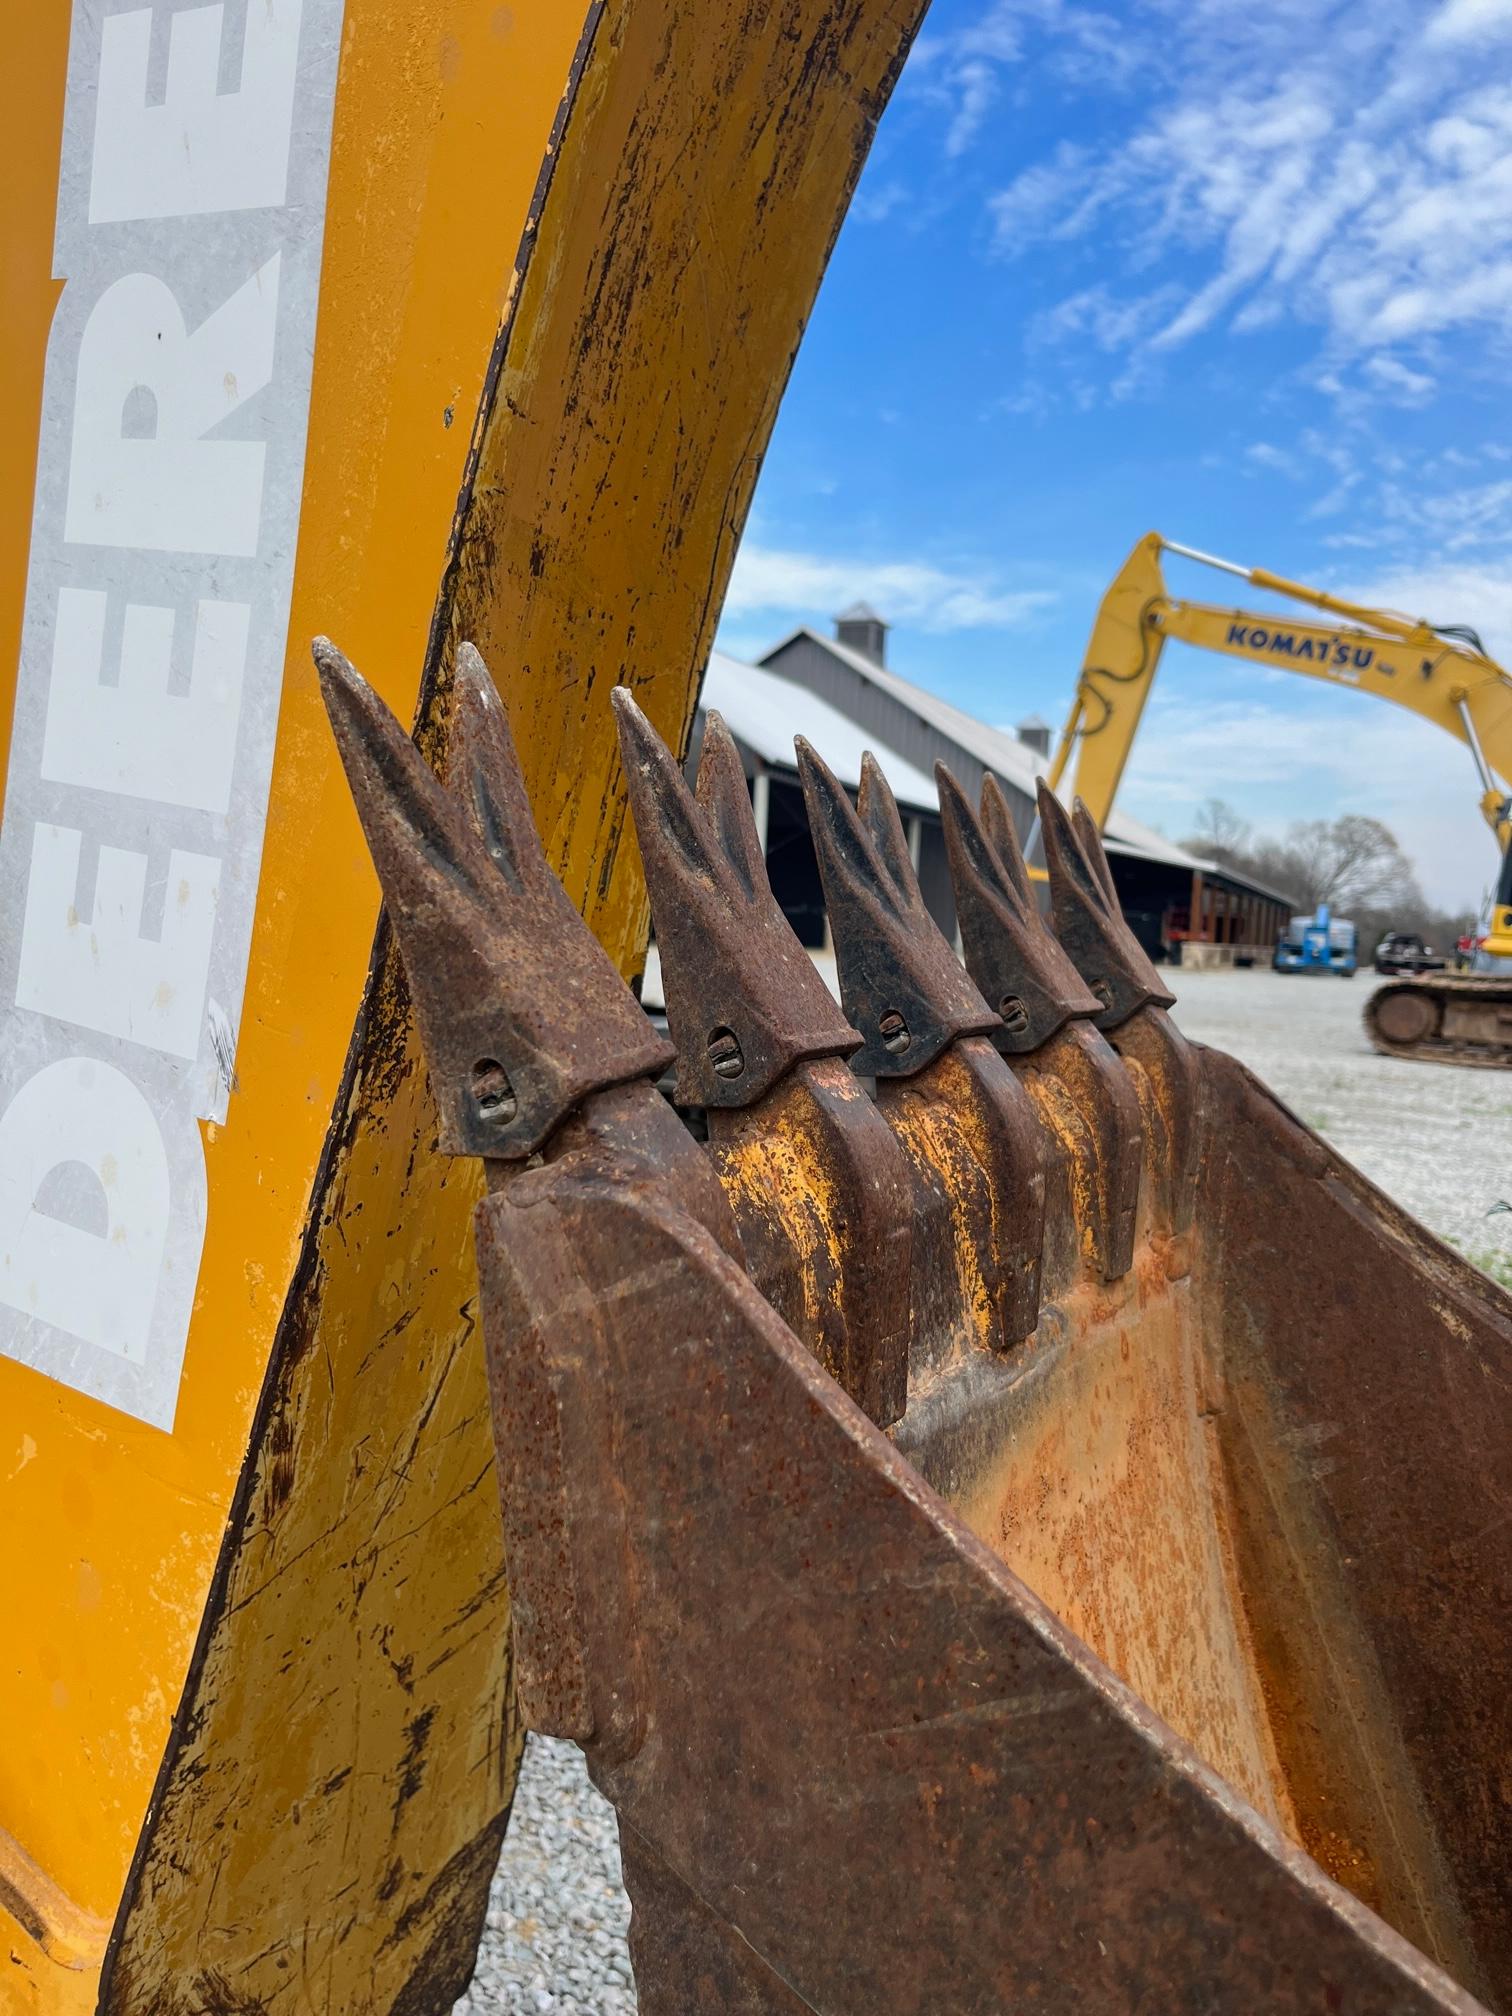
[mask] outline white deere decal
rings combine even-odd
[[[288,622],[304,457],[342,0],[229,0],[225,6],[74,0],[54,269],[65,285],[49,338],[22,649],[0,850],[0,1351],[151,1423],[171,1428],[204,1237],[206,1182],[199,1121],[226,1119],[252,927]]]

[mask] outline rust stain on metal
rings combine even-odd
[[[1042,781],[1039,802],[1056,931],[1081,975],[1103,1006],[1095,1021],[1127,1065],[1139,1098],[1146,1140],[1146,1195],[1161,1232],[1178,1239],[1191,1229],[1195,1199],[1194,1178],[1200,1078],[1196,1054],[1163,1012],[1174,1001],[1123,917],[1100,835],[1080,801],[1070,816]],[[1185,1267],[1185,1256],[1172,1255],[1173,1267]]]
[[[1085,897],[1078,969],[1113,973],[1109,1027],[1143,1096],[1148,1155],[1165,1159],[1128,1268],[1110,1280],[1084,1265],[1051,1282],[1032,1336],[1005,1352],[1002,1308],[1025,1252],[1022,1205],[1040,1113],[972,1016],[967,979],[932,996],[873,775],[862,809],[821,807],[841,832],[837,901],[859,886],[901,950],[872,947],[851,997],[861,1031],[885,1045],[876,1096],[917,1181],[936,1179],[935,1243],[960,1297],[963,1349],[915,1357],[906,1411],[884,1437],[755,1286],[715,1167],[643,1072],[588,1091],[558,1117],[534,1158],[492,1158],[477,1225],[488,1361],[525,1709],[534,1726],[574,1734],[619,1816],[646,2016],[1067,2006],[1106,2016],[1144,2007],[1212,2016],[1470,2016],[1508,1987],[1507,1843],[1492,1789],[1509,1745],[1508,1546],[1492,1509],[1512,1503],[1512,1304],[1395,1213],[1225,1058],[1180,1045],[1120,935],[1099,850],[1068,821],[1056,844]],[[386,761],[352,765],[366,824],[434,851],[427,872],[472,877],[471,830],[437,823],[422,757],[374,711]],[[802,1217],[828,1175],[787,1118],[728,1189],[769,1179],[791,1193],[769,1228],[813,1261],[829,1237]],[[733,1143],[748,1117],[846,1069],[838,1056],[800,1059],[751,1105],[710,1109]],[[1285,1273],[1252,1237],[1256,1193],[1287,1220]],[[885,1049],[889,1000],[922,1042],[916,1069]],[[494,902],[523,900],[494,859]],[[1061,1022],[1030,1061],[1093,1018]],[[1395,1297],[1380,1322],[1371,1265]]]
[[[920,1073],[956,1038],[994,1031],[1000,1020],[961,967],[925,906],[895,801],[872,754],[863,755],[861,786],[855,805],[816,751],[801,736],[796,743],[799,770],[831,927],[842,1000],[848,1019],[865,1040],[851,1061],[857,1073],[883,1079]]]
[[[1296,1837],[1289,1795],[1277,1760],[1231,1558],[1222,1477],[1206,1427],[1212,1403],[1189,1297],[1173,1295],[1157,1258],[1146,1246],[1124,1296],[1110,1304],[1083,1290],[1063,1303],[1064,1329],[1030,1364],[1014,1390],[1012,1411],[997,1423],[998,1459],[957,1507],[965,1521],[1139,1695],[1268,1818]]]
[[[408,758],[412,746],[367,683],[331,643],[318,638],[313,652],[336,739],[384,888],[387,910],[412,980],[411,997],[440,1105],[439,1147],[447,1153],[525,1160],[587,1093],[661,1069],[672,1057],[545,862],[502,703],[476,650],[464,643],[456,656],[452,789]]]
[[[1146,1006],[1168,1008],[1175,1003],[1123,917],[1097,831],[1078,804],[1073,818],[1041,779],[1038,789],[1038,810],[1050,884],[1055,933],[1074,966],[1100,1004],[1098,1024],[1106,1033]]]
[[[677,1050],[679,1099],[705,1108],[711,1150],[734,1209],[749,1270],[765,1296],[857,1403],[883,1427],[900,1417],[907,1403],[908,1290],[912,1229],[907,1172],[884,1124],[843,1062],[862,1042],[840,1011],[772,896],[739,755],[717,712],[708,716],[694,797],[674,758],[626,691],[616,688],[614,698],[631,799],[655,920],[668,1018]]]
[[[906,1154],[919,1211],[914,1233],[913,1356],[919,1366],[935,1365],[966,1347],[1002,1349],[1031,1335],[1038,1320],[1045,1227],[1045,1146],[1029,1098],[985,1036],[1000,1020],[964,972],[924,904],[892,793],[870,753],[865,756],[856,807],[816,752],[799,739],[798,761],[834,942],[843,1006],[867,1040],[851,1066],[877,1078],[877,1106]]]
[[[1043,1145],[1028,1097],[986,1038],[969,1036],[953,1043],[919,1074],[877,1080],[877,1103],[926,1199],[925,1217],[942,1219],[947,1251],[935,1253],[928,1276],[940,1300],[919,1329],[914,1346],[920,1364],[935,1365],[961,1330],[956,1314],[963,1316],[966,1346],[1001,1351],[1031,1335],[1039,1319],[1045,1192]]]
[[[1132,1266],[1144,1141],[1138,1101],[1127,1076],[1092,1022],[1102,1009],[1039,912],[1007,803],[994,777],[983,779],[980,819],[942,763],[935,770],[967,970],[985,998],[996,1003],[1002,1021],[993,1038],[1030,1094],[1045,1132],[1047,1152],[1046,1260],[1060,1286],[1084,1266],[1104,1281],[1119,1278]]]
[[[1512,1301],[1392,1204],[1230,1057],[1204,1050],[1203,1212],[1209,1237],[1202,1270],[1209,1349],[1222,1357],[1227,1404],[1215,1424],[1230,1482],[1238,1556],[1256,1644],[1304,1841],[1322,1863],[1494,2007],[1512,2004],[1512,1876],[1505,1761],[1512,1753],[1512,1547]],[[1256,1219],[1282,1266],[1257,1259]]]
[[[748,1108],[805,1058],[852,1055],[863,1042],[836,1004],[772,895],[738,752],[717,711],[708,715],[694,798],[678,763],[625,687],[612,692],[630,800],[660,946],[667,1015],[677,1053],[679,1099],[704,1108]]]
[[[1056,1286],[1064,1287],[1073,1273],[1083,1269],[1102,1282],[1120,1279],[1133,1264],[1145,1143],[1138,1094],[1110,1044],[1087,1022],[1078,1019],[1057,1032],[1039,1052],[1007,1060],[1032,1099],[1047,1141],[1046,1268],[1052,1270],[1052,1246],[1061,1256],[1053,1263]]]
[[[709,1148],[735,1212],[751,1278],[788,1325],[877,1426],[888,1426],[902,1415],[907,1403],[910,1340],[909,1301],[915,1222],[909,1173],[888,1127],[845,1064],[834,1059],[800,1064],[754,1108],[709,1111]]]
[[[983,782],[980,821],[946,764],[936,763],[935,773],[966,969],[986,1000],[996,1008],[1003,1025],[994,1035],[1004,1054],[1028,1054],[1039,1050],[1073,1019],[1097,1016],[1101,1007],[1040,915],[1008,807],[997,781],[989,776]]]

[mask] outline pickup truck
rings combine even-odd
[[[1418,934],[1404,933],[1388,933],[1376,946],[1373,959],[1374,969],[1383,975],[1419,973],[1444,970],[1448,963],[1445,957],[1434,952]]]

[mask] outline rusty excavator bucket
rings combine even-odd
[[[647,2016],[927,2016],[1029,2010],[1172,2016],[1397,2016],[1512,2008],[1511,1759],[1512,1303],[1376,1192],[1227,1055],[1188,1044],[1167,1017],[1172,998],[1124,923],[1092,823],[1041,797],[1053,916],[1039,914],[1005,804],[989,781],[979,809],[940,774],[965,965],[929,921],[886,779],[870,760],[855,804],[810,748],[798,752],[840,975],[836,1005],[772,901],[734,744],[711,716],[695,791],[623,688],[614,697],[663,966],[680,1101],[706,1113],[704,1143],[656,1088],[667,1050],[554,880],[535,834],[501,704],[476,653],[458,655],[459,722],[446,784],[338,651],[316,647],[326,699],[405,963],[449,1153],[482,1157],[488,1185],[475,1225],[521,1701],[530,1728],[575,1739],[619,1817],[640,2006]]]

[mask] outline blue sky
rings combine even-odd
[[[1120,0],[936,0],[882,126],[823,288],[776,428],[726,606],[721,645],[752,657],[799,621],[819,624],[860,594],[895,623],[889,662],[995,723],[1063,715],[1101,590],[1144,530],[1441,621],[1471,622],[1509,665],[1512,661],[1512,0]],[[1475,904],[1495,865],[1466,751],[1402,711],[1171,646],[1121,795],[1126,809],[1179,836],[1204,796],[1223,795],[1261,826],[1361,809],[1392,823],[1437,901]],[[1169,563],[1171,588],[1227,602],[1221,578]]]

